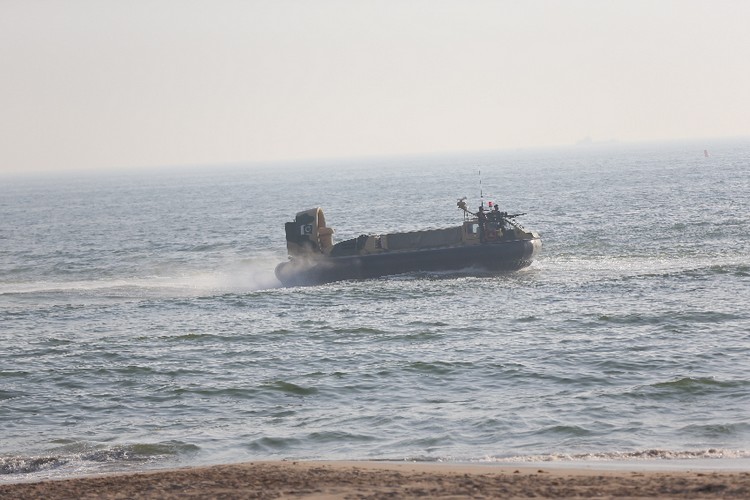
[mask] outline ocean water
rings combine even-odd
[[[148,172],[0,177],[0,481],[9,482],[92,473],[267,459],[349,459],[484,462],[625,460],[656,459],[672,463],[711,458],[718,468],[728,460],[750,465],[750,140],[706,143],[680,143],[266,165],[170,169]],[[450,226],[462,219],[454,202],[464,195],[476,203],[483,197],[500,203],[503,210],[526,213],[519,222],[543,235],[543,253],[531,267],[516,273],[490,274],[474,269],[453,273],[419,273],[301,288],[282,288],[273,275],[274,265],[286,259],[283,224],[301,210],[321,205],[338,241],[366,233]]]

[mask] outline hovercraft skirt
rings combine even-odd
[[[324,257],[301,259],[294,259],[278,265],[275,272],[277,277],[284,286],[314,285],[344,280],[377,278],[383,276],[425,271],[448,271],[469,268],[480,268],[492,271],[507,271],[516,270],[529,266],[541,247],[541,240],[537,238],[471,245],[370,254],[335,257]]]

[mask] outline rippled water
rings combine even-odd
[[[323,163],[164,171],[153,173],[0,178],[0,482],[91,472],[279,458],[493,461],[672,458],[750,458],[750,216],[750,143],[684,144]],[[485,199],[499,201],[504,210],[527,212],[520,222],[543,235],[544,247],[538,262],[521,272],[493,275],[474,270],[455,273],[413,274],[303,288],[281,288],[272,273],[275,264],[285,259],[283,224],[299,210],[322,205],[338,240],[375,232],[447,226],[461,219],[454,201],[462,196],[478,199],[480,168]]]

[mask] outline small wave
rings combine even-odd
[[[0,475],[23,475],[32,474],[64,468],[79,471],[89,471],[95,469],[97,465],[108,464],[121,464],[134,463],[140,465],[151,462],[156,462],[186,454],[191,454],[199,450],[198,446],[176,441],[170,441],[159,443],[142,443],[109,447],[93,447],[88,444],[75,443],[64,446],[49,454],[34,456],[10,456],[0,457]]]
[[[661,272],[653,272],[644,274],[644,277],[679,278],[687,278],[692,279],[708,277],[714,275],[732,275],[740,277],[745,277],[750,275],[750,266],[744,263],[736,262],[714,263],[716,262],[705,262],[698,266],[688,264],[687,267],[665,270]]]
[[[376,437],[369,435],[359,434],[355,434],[343,431],[323,431],[319,432],[314,432],[309,435],[309,439],[316,443],[340,443],[363,442],[368,442],[377,441]]]
[[[335,328],[331,331],[337,335],[348,334],[352,334],[361,335],[373,334],[377,335],[386,333],[383,331],[375,328],[363,327],[348,327],[344,328]]]
[[[621,315],[623,316],[601,315],[596,318],[602,322],[617,324],[634,325],[641,325],[660,324],[666,319],[661,316],[651,316],[636,314]]]
[[[724,381],[709,377],[697,378],[685,377],[665,382],[655,383],[651,387],[664,390],[690,394],[710,392],[714,389],[723,389],[740,388],[748,386],[750,382],[746,380],[740,380]]]
[[[181,397],[187,394],[195,394],[207,398],[230,398],[234,400],[251,400],[257,393],[256,389],[239,387],[216,388],[210,387],[203,387],[199,388],[193,388],[189,389],[181,388],[173,391],[176,397]]]
[[[61,457],[0,457],[0,475],[19,474],[28,474],[59,467],[69,462],[68,459]]]
[[[503,462],[561,462],[594,461],[673,460],[690,459],[727,459],[750,458],[750,450],[735,450],[710,448],[697,450],[676,450],[650,449],[631,451],[599,452],[572,454],[561,453],[557,454],[502,457],[494,457],[485,459],[484,461]]]
[[[193,332],[179,335],[164,335],[157,338],[169,342],[190,342],[203,343],[201,342],[209,343],[229,341],[230,342],[236,339],[230,336],[207,333],[202,333]]]
[[[432,321],[418,320],[414,320],[407,323],[410,328],[425,327],[445,327],[450,326],[450,324],[442,321]]]
[[[301,440],[294,438],[263,437],[247,444],[247,448],[256,452],[261,452],[265,454],[272,454],[276,452],[282,451],[299,445]]]
[[[523,323],[531,322],[535,322],[540,320],[541,319],[533,315],[529,316],[523,317],[516,319],[516,322]]]
[[[244,445],[250,450],[262,456],[272,456],[284,452],[291,452],[296,453],[305,443],[309,443],[316,447],[323,446],[329,448],[332,446],[339,449],[348,449],[351,447],[355,447],[357,443],[363,443],[378,442],[378,437],[364,433],[354,433],[341,430],[331,430],[329,431],[321,430],[302,436],[264,436],[253,440]]]
[[[4,401],[16,398],[24,395],[24,393],[18,391],[6,390],[0,390],[0,401]]]
[[[741,423],[725,424],[695,424],[686,426],[681,429],[681,433],[698,434],[709,437],[721,437],[737,435],[740,436],[750,431],[750,423],[742,422]]]
[[[731,393],[737,390],[744,390],[750,385],[750,381],[746,380],[719,380],[714,378],[706,377],[693,378],[691,377],[684,377],[671,380],[643,385],[633,387],[622,394],[627,397],[663,399],[677,398],[688,396],[699,396],[721,392],[727,392]]]
[[[717,265],[708,266],[707,270],[709,273],[723,275],[728,274],[740,277],[745,277],[750,276],[750,266],[742,264],[738,264],[724,265],[717,264]]]
[[[539,433],[544,434],[555,434],[564,436],[577,437],[584,436],[593,435],[593,432],[589,430],[579,426],[571,425],[556,425],[544,429]]]
[[[288,394],[302,396],[315,394],[319,391],[316,388],[304,387],[291,383],[283,381],[277,381],[265,384],[260,387],[273,390]]]
[[[198,253],[203,252],[207,252],[215,250],[231,249],[233,247],[229,244],[225,243],[201,243],[179,249],[178,251],[187,252],[194,252]]]
[[[634,314],[618,315],[601,315],[597,316],[598,321],[615,324],[630,325],[657,325],[679,321],[689,324],[698,323],[717,323],[741,319],[745,316],[740,316],[736,314],[732,314],[710,311],[692,311],[679,313],[669,312],[668,314],[648,315]]]
[[[471,363],[466,362],[464,363],[452,363],[440,361],[431,362],[417,361],[409,364],[408,369],[413,371],[436,375],[446,375],[451,373],[459,366],[471,366]]]

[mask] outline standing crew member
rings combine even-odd
[[[485,213],[482,205],[480,205],[479,209],[476,215],[477,215],[479,223],[480,242],[483,243],[486,241],[486,229],[487,217]]]

